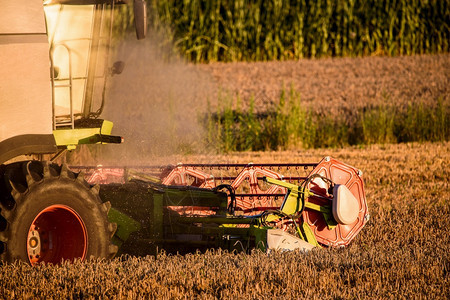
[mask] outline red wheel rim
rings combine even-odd
[[[87,248],[87,231],[83,221],[79,215],[74,210],[67,206],[63,205],[53,205],[44,209],[35,217],[29,229],[27,241],[27,252],[30,263],[33,264],[44,262],[56,264],[61,262],[61,260],[72,260],[76,258],[85,259]]]

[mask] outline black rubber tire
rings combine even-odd
[[[20,260],[30,263],[27,244],[30,227],[40,213],[50,207],[63,207],[62,211],[66,209],[76,215],[84,226],[80,226],[83,230],[83,259],[98,258],[112,258],[117,251],[117,247],[111,244],[111,238],[117,228],[116,224],[108,222],[107,215],[111,206],[108,202],[103,204],[99,196],[99,190],[98,186],[91,187],[84,179],[83,174],[75,174],[63,166],[61,167],[53,164],[31,161],[14,164],[4,167],[1,191],[9,191],[10,195],[6,194],[0,195],[0,251],[0,259],[9,262]],[[45,255],[40,259],[44,262],[58,263],[63,259],[69,261],[80,257],[76,254],[61,250],[64,254]],[[68,231],[71,224],[63,218],[64,222],[56,223],[62,225],[54,235],[63,237],[67,230],[63,228],[66,223]],[[58,245],[59,238],[52,240],[52,249],[58,249],[59,246],[63,247],[62,242]],[[78,238],[73,234],[71,242]],[[70,249],[66,245],[65,250]]]

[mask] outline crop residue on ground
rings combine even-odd
[[[379,145],[338,149],[315,149],[308,151],[258,152],[232,153],[226,156],[172,156],[173,161],[204,162],[214,158],[216,162],[311,162],[318,161],[324,155],[331,155],[363,170],[371,220],[347,249],[320,249],[307,254],[293,252],[265,254],[257,251],[250,254],[232,254],[221,251],[212,251],[205,254],[195,253],[183,256],[161,254],[157,258],[151,257],[138,258],[124,257],[106,261],[32,267],[22,263],[0,265],[0,298],[10,299],[33,298],[169,298],[177,299],[192,298],[225,298],[254,299],[274,297],[330,299],[343,298],[436,298],[447,299],[450,294],[450,258],[448,229],[450,225],[450,162],[450,142],[417,144]]]

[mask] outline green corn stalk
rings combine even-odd
[[[296,1],[276,0],[239,0],[235,1],[225,0],[185,0],[181,1],[169,0],[148,0],[151,27],[163,30],[175,44],[179,52],[187,59],[194,62],[223,61],[244,61],[296,59],[306,57],[371,55],[375,54],[394,55],[449,52],[449,37],[450,1],[388,0],[383,1],[373,0],[319,0],[315,1],[301,0]]]

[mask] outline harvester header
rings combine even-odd
[[[128,249],[124,243],[125,254],[135,249],[161,249],[178,252],[219,247],[231,250],[248,250],[253,247],[264,249],[288,250],[297,248],[308,249],[315,247],[343,247],[350,243],[366,223],[369,217],[361,171],[334,159],[327,157],[318,163],[289,164],[180,164],[173,166],[139,166],[123,168],[115,167],[73,166],[74,170],[83,171],[88,182],[101,185],[101,198],[109,201],[120,210],[128,213],[127,217],[136,220],[141,220],[140,228],[150,228],[145,235],[142,231],[131,234],[129,243],[133,246]],[[126,230],[127,226],[112,218],[110,221],[118,224],[118,231]],[[144,206],[147,210],[148,218],[140,215]],[[134,239],[133,234],[141,236]]]

